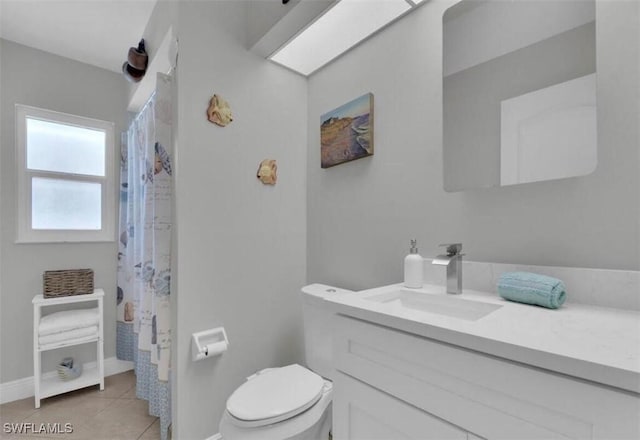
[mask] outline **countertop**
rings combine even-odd
[[[476,351],[640,394],[640,312],[568,303],[555,310],[507,301],[495,294],[466,290],[458,297],[466,300],[497,304],[503,307],[476,321],[469,321],[421,311],[392,309],[384,304],[366,300],[368,297],[404,288],[401,283],[352,293],[343,293],[326,298],[331,309],[338,313]],[[443,286],[426,285],[421,289],[405,289],[427,295],[446,295]]]

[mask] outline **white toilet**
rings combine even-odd
[[[297,364],[262,370],[248,378],[246,382],[236,389],[227,401],[226,410],[220,422],[219,428],[223,440],[328,440],[332,421],[331,409],[332,391],[332,340],[330,319],[332,314],[324,303],[324,298],[349,291],[319,284],[313,284],[302,288],[306,363],[310,369]]]

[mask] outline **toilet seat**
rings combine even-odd
[[[315,373],[297,364],[282,367],[264,370],[251,377],[232,394],[227,401],[227,411],[232,418],[234,425],[244,427],[259,427],[279,422],[294,417],[315,405],[322,396],[325,389],[325,380]]]

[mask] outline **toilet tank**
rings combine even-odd
[[[352,291],[322,284],[312,284],[302,287],[302,296],[304,327],[304,337],[306,364],[311,370],[328,379],[333,379],[332,350],[332,327],[331,320],[333,313],[323,299],[346,293],[354,293]]]

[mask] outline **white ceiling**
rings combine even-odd
[[[126,59],[129,47],[136,46],[143,33],[157,0],[0,0],[0,37],[28,46],[117,72],[121,72],[122,65]]]

